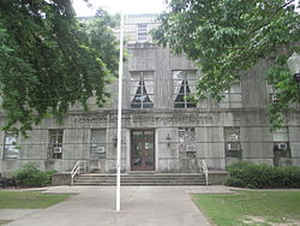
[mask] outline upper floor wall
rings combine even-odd
[[[212,99],[203,100],[199,103],[193,103],[189,97],[193,95],[196,91],[197,80],[201,77],[201,73],[193,62],[189,61],[187,57],[174,55],[171,52],[168,48],[161,48],[152,43],[151,35],[148,33],[151,29],[159,25],[156,19],[158,15],[150,14],[142,14],[138,15],[128,15],[125,19],[125,31],[127,58],[124,66],[123,85],[123,108],[132,110],[149,109],[167,109],[171,110],[184,109],[200,109],[204,110],[217,109],[256,108],[263,108],[270,102],[269,97],[270,93],[267,89],[267,85],[265,79],[264,74],[267,69],[267,65],[264,61],[257,65],[249,72],[244,74],[240,82],[238,80],[229,90],[225,92],[223,100],[219,103]],[[106,89],[112,94],[112,98],[105,104],[104,109],[117,109],[117,104],[118,85],[117,80]],[[95,100],[91,97],[89,106],[91,110],[100,110],[95,104]]]
[[[212,99],[204,100],[198,103],[193,102],[191,97],[196,91],[197,82],[201,76],[201,73],[193,62],[189,61],[186,56],[180,56],[172,54],[170,50],[166,48],[162,48],[150,43],[136,43],[127,46],[127,50],[128,56],[124,64],[123,85],[123,109],[128,110],[139,110],[143,109],[149,110],[153,109],[160,110],[170,110],[170,111],[183,109],[188,110],[206,110],[220,108],[239,108],[243,106],[242,101],[241,84],[238,82],[232,86],[232,88],[225,93],[222,102],[218,103]],[[116,81],[107,88],[112,96],[103,109],[116,109],[118,98],[118,80],[114,80]],[[91,98],[90,103],[90,110],[101,110],[95,105],[95,101]]]

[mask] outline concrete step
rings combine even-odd
[[[204,183],[181,183],[183,184],[175,183],[140,183],[121,183],[121,186],[201,186],[206,184]],[[80,186],[116,186],[116,183],[100,183],[102,184],[94,183],[77,183],[73,185]]]
[[[140,173],[135,174],[121,174],[121,185],[124,186],[157,186],[178,185],[205,185],[205,178],[203,174],[168,174]],[[93,174],[83,174],[74,178],[74,185],[89,185],[108,186],[112,186],[116,184],[116,174]]]

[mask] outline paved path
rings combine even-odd
[[[59,187],[50,187],[44,192],[57,193],[79,193],[66,201],[46,209],[29,212],[14,218],[14,222],[6,224],[12,226],[107,226],[203,226],[210,225],[207,220],[190,199],[190,193],[221,193],[230,192],[228,188],[221,186],[176,187],[123,187],[121,190],[121,210],[118,214],[114,209],[115,187],[79,187],[61,186]]]

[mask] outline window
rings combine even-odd
[[[137,38],[138,42],[143,42],[147,41],[147,24],[138,24],[137,27]]]
[[[188,97],[191,97],[191,94],[195,92],[196,75],[196,71],[173,71],[173,92],[174,108],[194,108],[196,107],[196,103],[192,102],[192,100]]]
[[[182,143],[189,143],[195,140],[195,128],[178,128],[178,134],[179,142]]]
[[[278,96],[276,93],[276,91],[272,85],[268,84],[267,85],[267,89],[269,96],[269,103],[275,104],[276,103],[279,101]]]
[[[225,127],[224,130],[225,149],[225,157],[230,157],[241,158],[242,150],[241,151],[240,136],[240,127]]]
[[[20,150],[18,146],[17,145],[17,139],[18,137],[16,133],[12,132],[8,132],[5,134],[4,143],[4,159],[19,159],[20,157]]]
[[[92,131],[91,129],[91,133],[90,152],[90,159],[105,159],[106,157],[106,130],[104,129],[93,129]]]
[[[190,153],[194,153],[196,152],[195,137],[195,128],[178,128],[178,133],[179,151],[182,152]]]
[[[134,108],[153,108],[153,72],[149,72],[143,71],[145,72],[131,72],[130,89],[130,93],[131,107]]]
[[[285,0],[286,3],[290,3],[286,6],[285,6],[288,10],[297,12],[298,14],[300,11],[300,4],[299,0],[292,1],[288,0]]]
[[[221,101],[220,106],[226,108],[237,108],[242,107],[242,100],[241,87],[240,82],[235,82],[237,83],[233,83],[230,89],[224,93],[224,97]]]
[[[289,144],[288,127],[283,127],[283,128],[276,130],[278,131],[273,132],[273,148],[274,160],[274,164],[275,166],[279,166],[280,164],[280,158],[290,158],[291,156],[291,154]]]
[[[63,145],[63,130],[61,129],[52,129],[54,130],[49,130],[49,157],[53,159],[62,159]]]

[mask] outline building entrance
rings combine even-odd
[[[146,129],[144,130],[132,130],[131,133],[131,170],[136,171],[151,171],[155,169],[155,159],[154,130]]]

